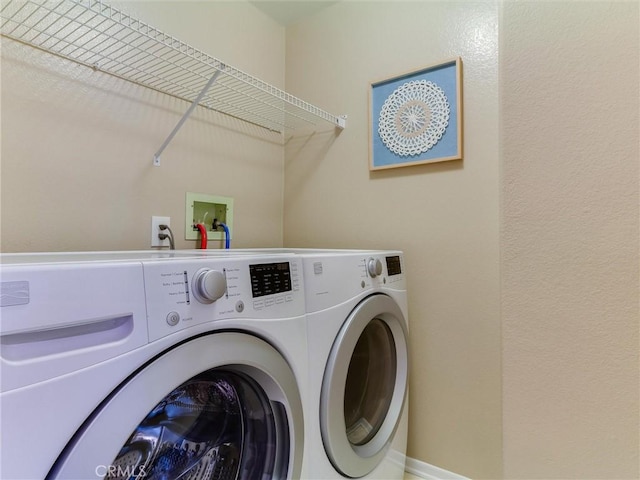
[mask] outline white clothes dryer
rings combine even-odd
[[[403,254],[399,251],[360,251],[338,250],[328,251],[292,250],[303,258],[306,299],[309,364],[308,394],[306,398],[306,439],[304,471],[307,478],[320,479],[353,478],[401,480],[404,476],[408,424],[408,313],[406,281]]]
[[[304,423],[300,389],[307,376],[306,331],[302,261],[294,256],[229,252],[124,252],[85,254],[10,254],[1,256],[0,399],[1,431],[0,478],[23,479],[213,479],[293,479],[301,476],[304,441]]]

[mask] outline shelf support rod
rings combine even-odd
[[[174,137],[202,99],[221,73],[221,69],[215,71],[211,78],[198,95],[189,108],[176,125],[173,130],[154,155],[153,160],[153,166],[160,166],[160,157],[162,153]]]

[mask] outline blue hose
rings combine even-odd
[[[225,249],[230,249],[230,233],[229,229],[226,224],[225,224],[221,222],[219,226],[223,227],[225,234]]]

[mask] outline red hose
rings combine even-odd
[[[201,243],[200,248],[203,249],[207,249],[207,234],[206,227],[202,224],[197,224],[196,226],[198,229],[200,233],[201,239]]]

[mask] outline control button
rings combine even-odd
[[[242,313],[244,310],[244,304],[241,300],[237,302],[235,308],[238,313]]]
[[[180,320],[180,316],[178,312],[172,311],[167,315],[166,319],[167,323],[171,326],[175,326]]]
[[[369,274],[372,278],[374,278],[382,273],[382,264],[380,260],[379,259],[369,258],[367,262],[367,270]]]
[[[192,292],[194,296],[200,303],[209,304],[214,302],[220,298],[226,293],[227,287],[226,279],[223,273],[219,271],[204,268],[197,271],[193,278],[192,285]]]

